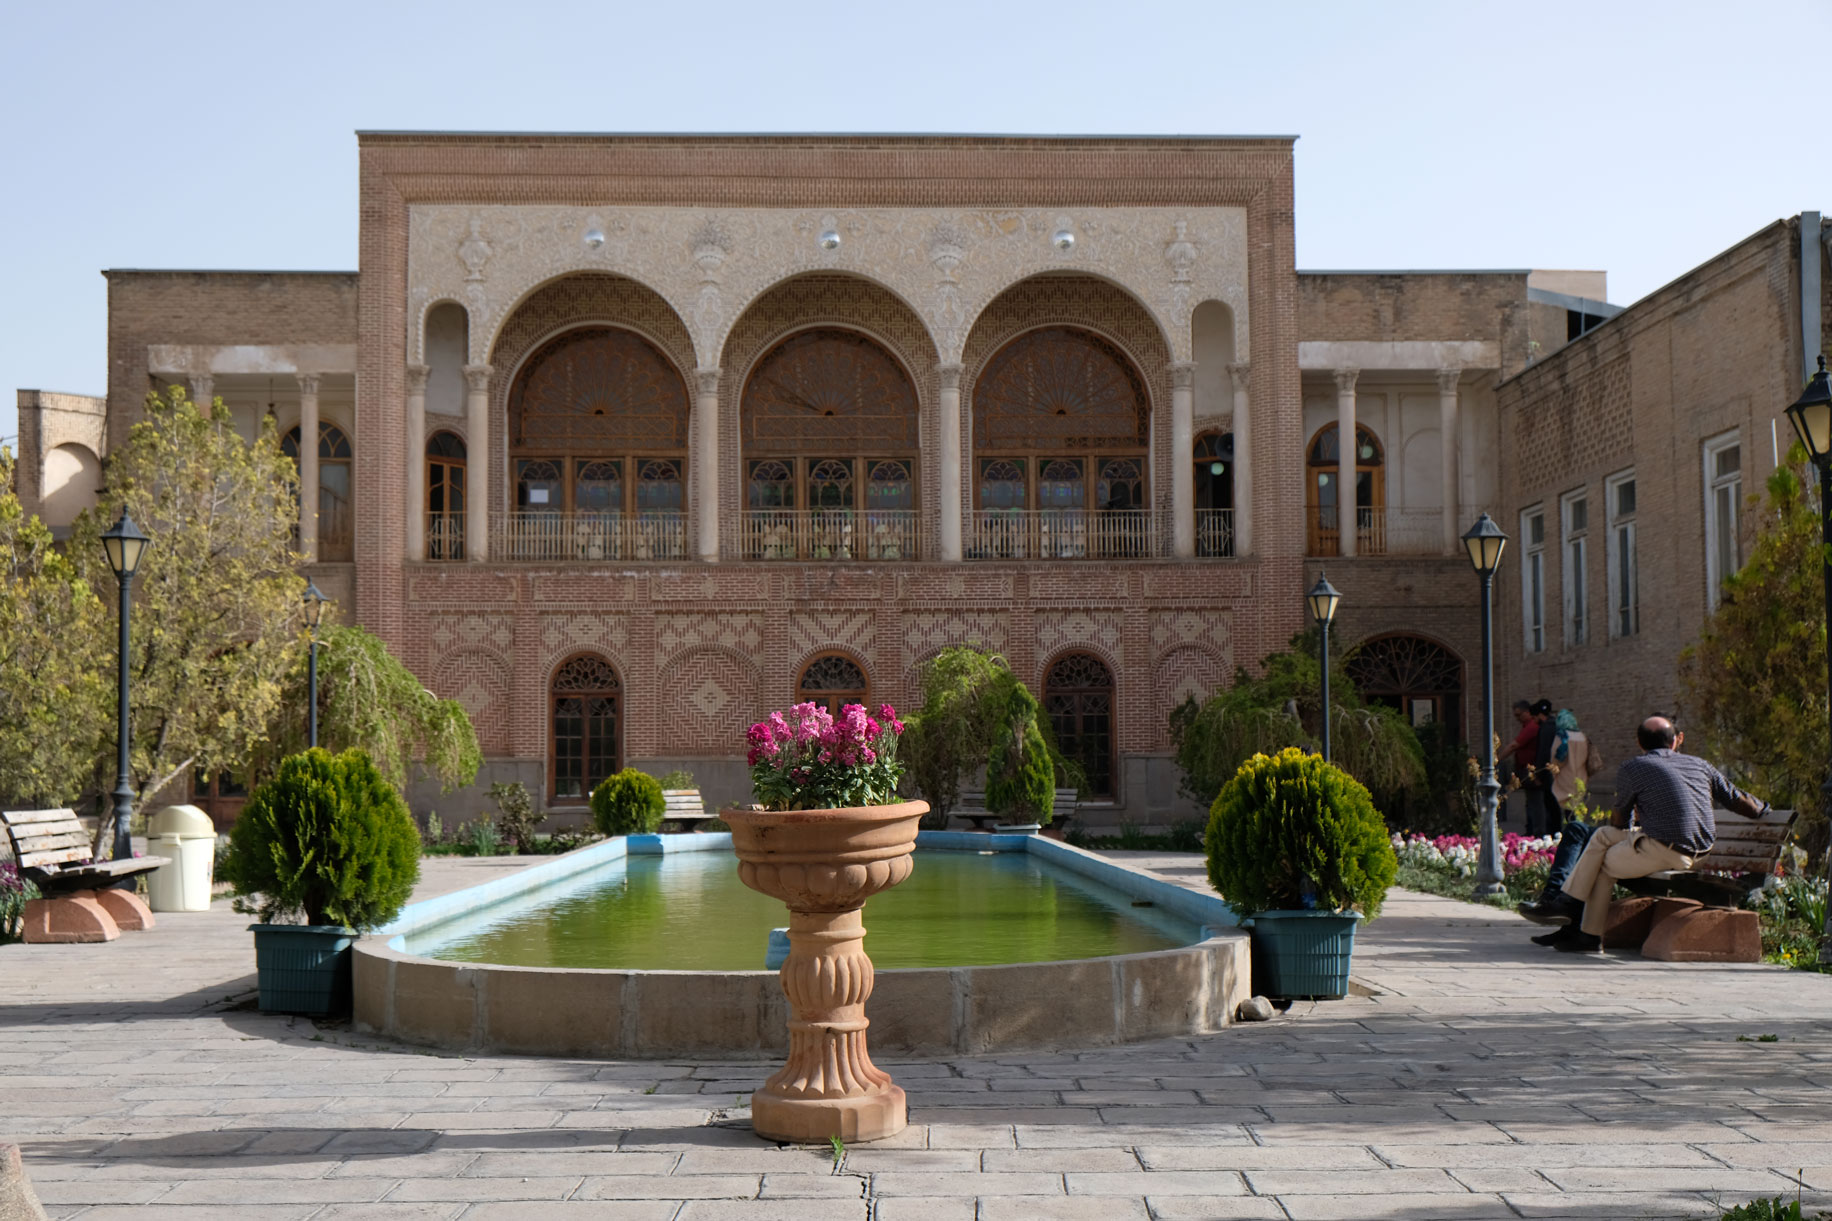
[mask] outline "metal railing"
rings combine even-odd
[[[425,540],[425,558],[429,561],[462,561],[465,557],[465,514],[461,512],[429,512],[427,516]]]
[[[491,514],[490,559],[504,561],[614,561],[681,560],[687,557],[685,515],[679,512],[646,512],[638,514],[570,513],[532,511],[510,511]]]
[[[920,526],[918,513],[907,510],[875,510],[822,509],[816,510],[747,510],[740,515],[735,557],[748,560],[847,560],[898,561],[920,559]]]
[[[1196,509],[1195,514],[1195,554],[1201,558],[1223,558],[1235,555],[1234,542],[1233,509]]]
[[[1357,508],[1356,552],[1357,556],[1433,556],[1457,553],[1455,547],[1446,548],[1441,510],[1437,508],[1406,509],[1391,507]],[[1313,557],[1333,557],[1341,554],[1338,508],[1317,507],[1312,510],[1307,553]],[[1459,512],[1459,535],[1484,511],[1484,506],[1465,506]]]
[[[1142,510],[1089,511],[1085,510],[982,510],[972,513],[963,552],[966,559],[1109,559],[1148,558],[1162,553],[1152,513]]]

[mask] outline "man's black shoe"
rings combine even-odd
[[[1578,953],[1602,951],[1601,939],[1597,936],[1583,933],[1579,930],[1568,938],[1555,943],[1554,947],[1557,951]]]
[[[1581,918],[1584,904],[1561,892],[1552,897],[1531,903],[1522,903],[1517,908],[1518,913],[1530,921],[1544,925],[1574,924]]]
[[[1535,936],[1530,939],[1534,944],[1551,947],[1555,947],[1575,935],[1578,931],[1572,926],[1567,925],[1556,928],[1553,932]]]

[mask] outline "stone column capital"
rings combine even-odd
[[[717,393],[721,372],[720,367],[701,367],[694,370],[698,393],[702,395],[711,395]]]
[[[1349,367],[1334,369],[1333,374],[1339,394],[1352,394],[1355,390],[1360,371],[1359,368]]]
[[[945,391],[953,391],[959,389],[964,367],[961,363],[944,361],[935,366],[940,390]]]
[[[1234,392],[1242,392],[1249,388],[1251,363],[1241,362],[1228,364],[1227,368]]]
[[[463,365],[463,372],[468,388],[471,392],[478,393],[486,392],[489,388],[490,379],[494,368],[488,364]]]
[[[1173,389],[1188,389],[1192,387],[1196,364],[1192,361],[1172,361],[1167,366],[1172,381]]]
[[[430,372],[430,367],[424,364],[410,363],[406,365],[406,389],[409,394],[423,394],[426,389]]]
[[[1455,395],[1458,391],[1462,370],[1456,367],[1448,367],[1437,370],[1436,375],[1437,384],[1440,395],[1445,396]]]
[[[297,385],[301,395],[316,396],[319,392],[321,379],[321,375],[315,373],[297,372],[295,376]]]

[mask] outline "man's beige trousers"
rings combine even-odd
[[[1644,835],[1638,828],[1625,829],[1608,826],[1598,828],[1592,835],[1563,888],[1565,894],[1585,903],[1580,929],[1586,934],[1601,936],[1607,926],[1612,889],[1616,880],[1642,877],[1669,870],[1690,870],[1694,859]]]

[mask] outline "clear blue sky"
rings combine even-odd
[[[16,432],[15,387],[99,393],[105,389],[105,267],[353,269],[356,263],[356,129],[409,129],[1296,134],[1299,267],[1606,268],[1613,301],[1628,303],[1769,222],[1805,209],[1832,209],[1832,142],[1825,139],[1832,5],[1828,0],[1480,3],[1147,2],[1018,4],[938,2],[836,5],[501,2],[45,4],[0,0],[0,40],[11,52],[0,108],[5,293],[0,298],[0,437]]]

